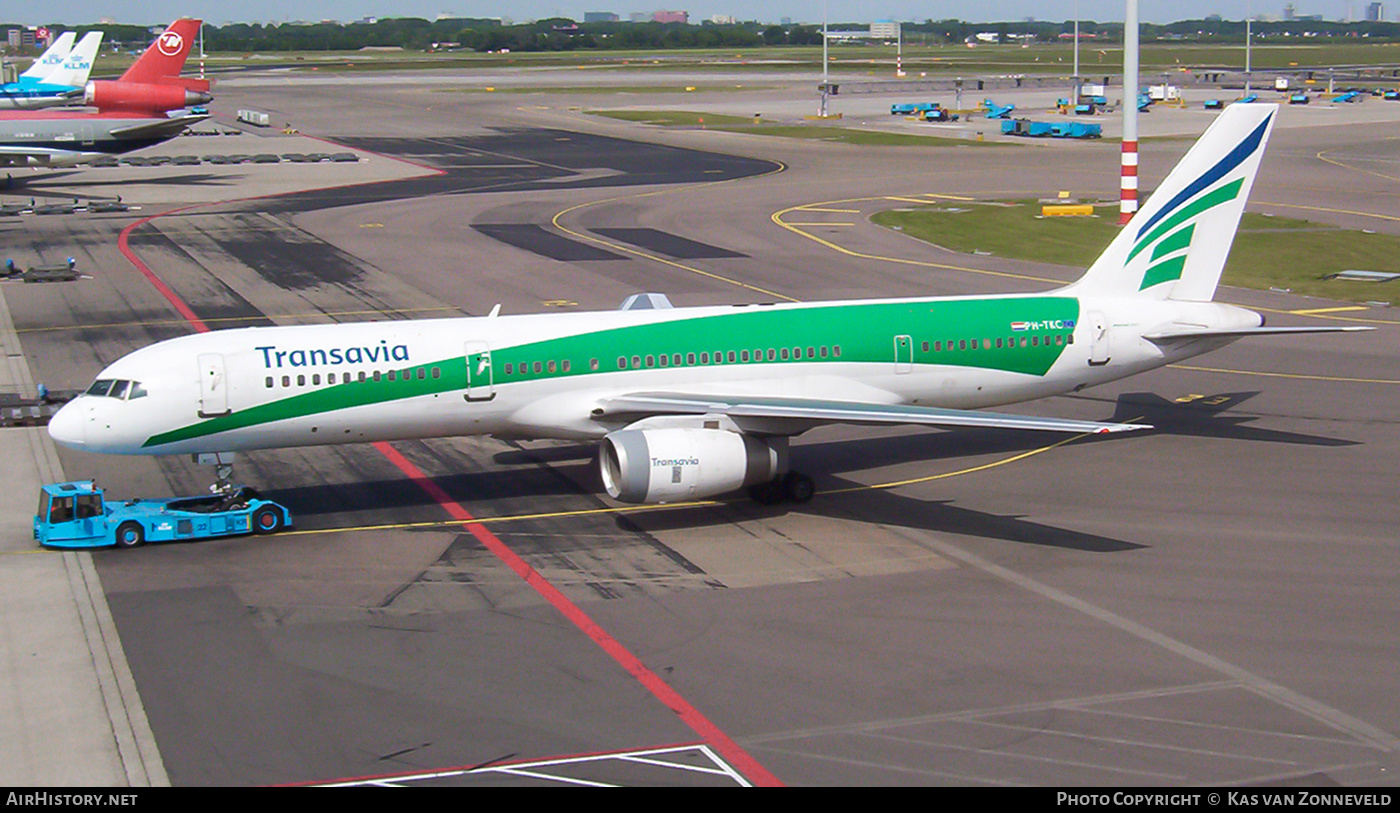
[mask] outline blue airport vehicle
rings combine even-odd
[[[923,121],[934,122],[950,121],[954,122],[959,120],[959,115],[950,113],[946,108],[937,107],[922,114]]]
[[[915,105],[912,103],[897,103],[891,105],[890,111],[891,115],[912,115],[915,111]]]
[[[1400,91],[1393,90],[1383,92],[1383,99],[1393,101],[1400,100]]]
[[[1348,91],[1330,100],[1335,103],[1350,103],[1359,99],[1362,95],[1360,91]]]
[[[1070,122],[1036,122],[1024,119],[1001,121],[1001,134],[1035,137],[1074,138],[1099,138],[1102,134],[1102,128],[1099,124],[1074,121]]]
[[[280,504],[261,498],[254,489],[247,487],[201,497],[189,497],[161,500],[131,500],[114,504],[106,501],[103,490],[90,480],[42,485],[38,512],[34,517],[34,537],[44,547],[72,549],[108,547],[133,548],[148,542],[182,541],[247,534],[270,534],[292,526],[291,512]]]
[[[984,105],[988,111],[986,115],[986,119],[1004,119],[1009,118],[1010,113],[1016,109],[1014,104],[1004,106],[995,104],[991,99],[985,99]]]
[[[1075,106],[1074,111],[1075,115],[1094,115],[1097,111],[1097,106],[1090,104],[1082,104]]]
[[[1251,94],[1238,100],[1237,103],[1246,104],[1256,102],[1259,98],[1257,94]]]
[[[1297,93],[1290,96],[1289,100],[1289,104],[1309,104],[1309,98],[1306,93]]]
[[[1223,109],[1223,101],[1216,99],[1212,99],[1204,102],[1204,108],[1208,110],[1219,110]]]

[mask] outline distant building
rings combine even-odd
[[[736,24],[736,18],[732,15],[713,14],[709,19],[709,22],[716,25],[732,25]]]
[[[660,10],[653,13],[652,18],[652,22],[663,23],[675,23],[688,24],[688,12],[683,10]]]
[[[611,12],[593,11],[595,12],[585,12],[584,17],[584,23],[614,22],[618,22],[620,18],[618,14]]]
[[[1286,21],[1292,21],[1295,17],[1295,6],[1291,3],[1286,3],[1283,8],[1283,19]]]
[[[35,32],[30,29],[9,29],[7,42],[11,48],[30,47],[34,47],[36,44]]]
[[[1378,22],[1384,19],[1383,3],[1379,2],[1372,2],[1367,5],[1366,18],[1367,21]]]

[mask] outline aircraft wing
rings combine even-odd
[[[768,421],[769,429],[781,427],[789,431],[829,423],[924,425],[942,427],[976,427],[1101,434],[1152,428],[1147,425],[1085,421],[969,410],[864,402],[850,402],[805,398],[729,396],[676,393],[636,393],[604,399],[599,417],[644,417],[666,415],[726,415],[742,426],[755,420]]]
[[[114,137],[124,139],[133,139],[152,138],[166,136],[172,137],[182,132],[185,128],[208,118],[208,113],[177,116],[165,119],[158,119],[130,126],[113,129],[109,134]]]
[[[1267,336],[1320,333],[1366,331],[1374,328],[1360,326],[1300,326],[1296,327],[1258,327],[1217,330],[1196,330],[1186,329],[1146,334],[1142,337],[1158,345],[1206,338],[1235,339],[1256,336]]]

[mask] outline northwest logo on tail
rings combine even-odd
[[[1241,177],[1224,183],[1219,182],[1259,149],[1271,119],[1271,115],[1257,126],[1252,133],[1214,166],[1148,218],[1138,230],[1134,244],[1127,257],[1128,263],[1151,247],[1149,266],[1144,274],[1139,290],[1145,290],[1156,285],[1181,279],[1198,216],[1216,207],[1234,200],[1240,195],[1245,179]]]

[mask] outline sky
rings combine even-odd
[[[856,22],[886,19],[913,21],[953,18],[975,21],[1018,20],[1028,17],[1053,21],[1075,19],[1120,22],[1125,16],[1125,0],[1001,0],[995,3],[973,0],[752,0],[62,0],[57,7],[31,2],[6,2],[0,21],[33,25],[46,23],[85,24],[109,19],[115,22],[153,25],[166,23],[178,16],[196,16],[216,25],[238,22],[273,23],[330,19],[347,21],[368,16],[424,17],[430,20],[440,15],[493,18],[506,16],[517,22],[556,15],[581,20],[585,11],[612,11],[626,19],[629,13],[666,9],[687,10],[693,23],[721,14],[773,23],[789,17],[794,22],[821,23],[824,11],[831,22]],[[1228,19],[1241,19],[1251,13],[1281,18],[1284,0],[1141,0],[1139,14],[1142,21],[1160,23],[1201,18],[1214,12]],[[1363,18],[1367,0],[1291,0],[1298,14],[1322,14],[1326,19]],[[1385,16],[1393,20],[1400,0],[1390,0]]]

